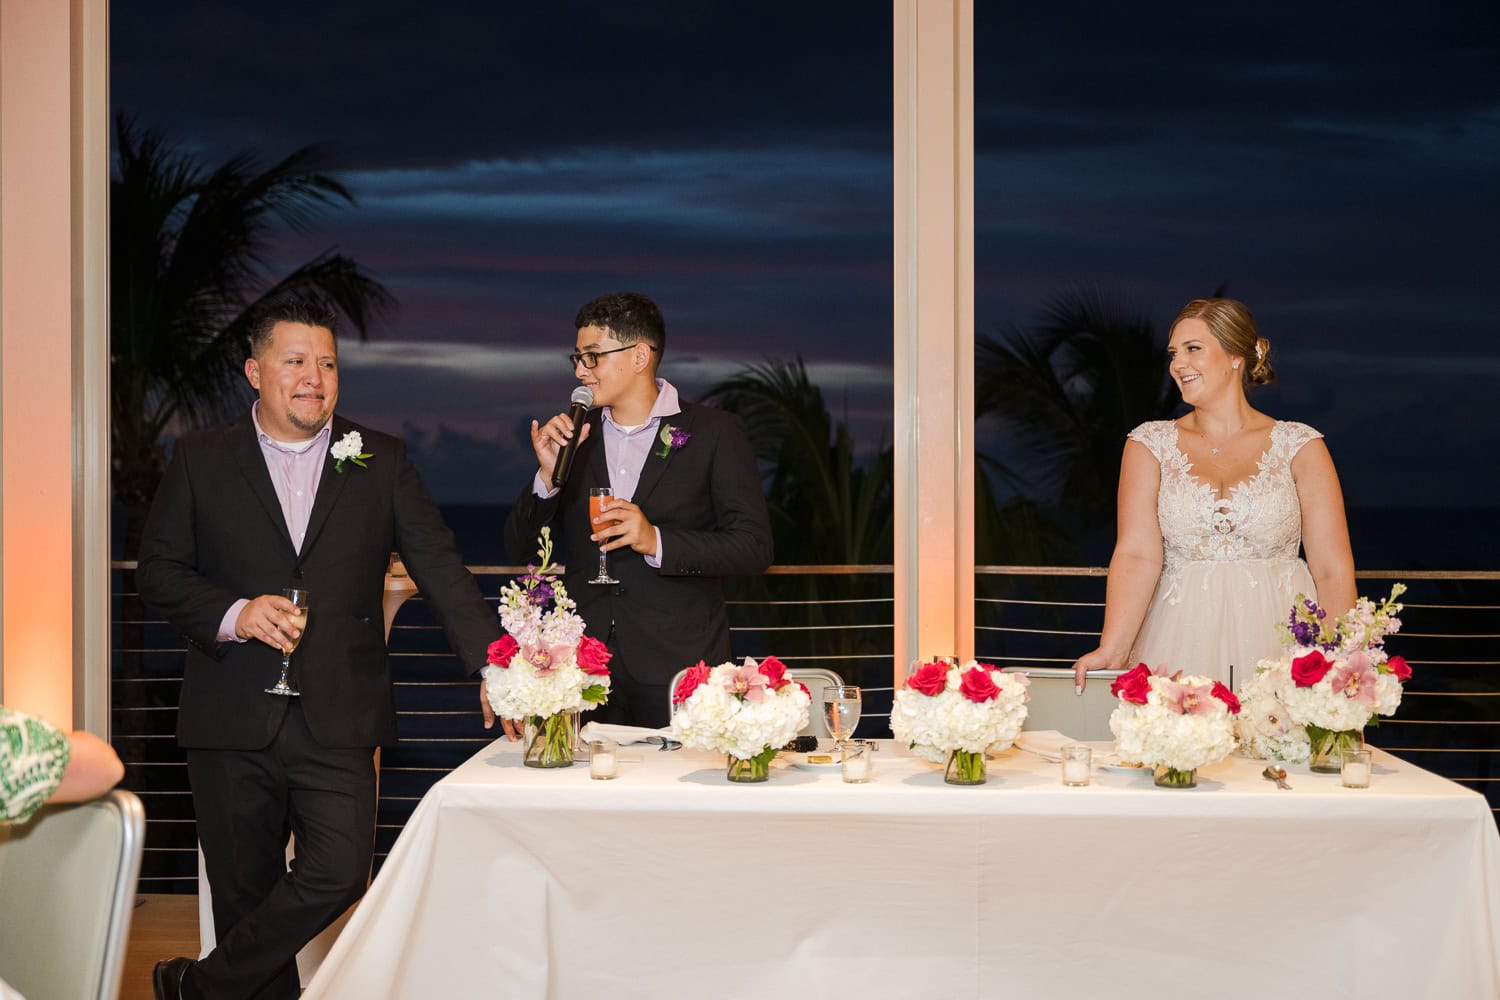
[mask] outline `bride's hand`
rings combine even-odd
[[[1073,665],[1075,676],[1075,693],[1081,696],[1086,685],[1086,674],[1090,671],[1116,669],[1120,666],[1114,662],[1101,650],[1097,649],[1079,658]]]

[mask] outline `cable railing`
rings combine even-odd
[[[1361,593],[1384,594],[1395,579],[1407,583],[1403,631],[1389,641],[1415,670],[1398,713],[1370,733],[1373,744],[1485,794],[1496,810],[1500,805],[1500,572],[1385,570],[1359,572]],[[763,576],[726,584],[735,654],[777,657],[791,666],[824,666],[865,689],[860,737],[888,736],[894,644],[893,566],[888,565],[774,566]],[[134,563],[115,563],[112,692],[114,742],[127,766],[126,786],[141,795],[148,809],[148,835],[141,879],[143,891],[196,892],[196,841],[185,763],[174,735],[185,644],[174,630],[142,606],[133,588]],[[389,646],[401,742],[382,751],[376,847],[378,866],[428,788],[499,735],[482,728],[474,688],[420,594],[406,603],[395,618]],[[1096,644],[1102,619],[1105,570],[1101,567],[976,567],[975,645],[978,658],[1009,668],[1065,668]],[[525,566],[479,565],[470,567],[485,594],[494,594]]]

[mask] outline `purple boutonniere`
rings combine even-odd
[[[667,424],[663,426],[659,438],[663,446],[656,454],[660,457],[668,457],[670,453],[682,448],[689,440],[692,434],[684,429]]]

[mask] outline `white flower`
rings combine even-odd
[[[1235,747],[1233,718],[1226,703],[1210,694],[1216,682],[1203,676],[1179,676],[1174,679],[1152,674],[1146,704],[1139,704],[1121,699],[1110,717],[1110,728],[1117,738],[1117,750],[1122,760],[1140,763],[1149,766],[1164,766],[1177,770],[1192,770],[1224,759]],[[1200,711],[1183,713],[1162,696],[1168,685],[1201,690],[1193,701]]]
[[[362,435],[357,431],[349,431],[330,447],[330,454],[335,460],[335,471],[341,474],[343,461],[349,461],[360,467],[367,467],[363,460],[374,456],[370,453],[363,453]]]
[[[908,687],[896,692],[890,720],[893,734],[917,755],[936,763],[943,763],[954,749],[974,753],[1008,748],[1019,733],[1027,716],[1027,686],[1030,680],[1026,675],[1006,673],[996,668],[971,660],[961,666],[952,665],[947,672],[944,690],[933,697]],[[993,699],[977,702],[971,700],[960,691],[964,674],[973,669],[985,670],[999,691]]]
[[[1310,742],[1304,727],[1293,722],[1287,709],[1278,696],[1273,671],[1276,661],[1263,659],[1257,668],[1256,676],[1240,693],[1242,710],[1235,720],[1236,737],[1241,749],[1251,757],[1297,763],[1307,762],[1310,754]]]
[[[731,690],[734,678],[742,671],[738,665],[727,662],[712,668],[707,679],[698,685],[687,698],[675,706],[672,722],[674,733],[686,746],[722,753],[743,760],[759,756],[768,748],[782,746],[808,725],[811,698],[800,683],[787,683],[778,690],[762,689],[758,700],[742,699]],[[756,661],[748,656],[744,662],[746,667],[757,667]]]

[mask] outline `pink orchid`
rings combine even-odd
[[[768,686],[768,679],[757,666],[745,664],[735,668],[735,672],[726,678],[726,688],[733,694],[746,701],[758,703],[763,700]]]
[[[522,651],[523,656],[541,676],[548,676],[560,666],[566,663],[573,651],[572,647],[565,644],[546,645],[538,643],[527,645]]]
[[[1340,691],[1347,697],[1373,707],[1376,700],[1376,688],[1378,680],[1378,672],[1371,662],[1367,654],[1361,651],[1351,654],[1347,660],[1336,665],[1330,672],[1330,684],[1333,691]]]
[[[1158,690],[1162,703],[1180,714],[1189,715],[1211,714],[1218,711],[1217,700],[1211,692],[1191,685],[1182,684],[1172,680],[1167,680],[1159,685]]]

